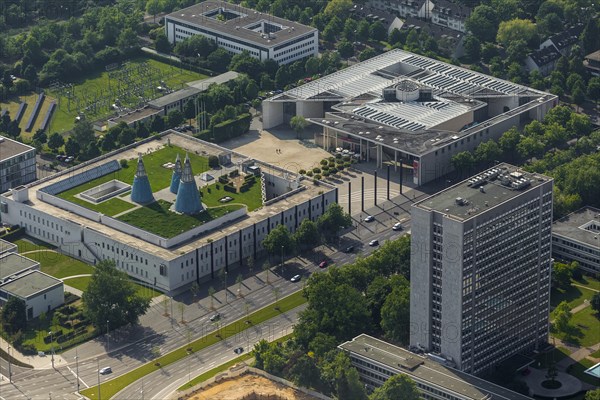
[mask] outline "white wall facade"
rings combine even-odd
[[[25,299],[28,319],[37,318],[42,312],[46,313],[64,304],[64,286],[61,282],[61,284],[37,293]]]
[[[208,280],[215,277],[218,270],[245,263],[248,257],[255,257],[263,252],[262,241],[270,231],[282,222],[293,232],[304,218],[309,218],[314,221],[323,213],[327,206],[337,201],[337,189],[331,189],[305,202],[295,205],[256,223],[213,241],[204,243],[196,248],[176,257],[159,257],[151,250],[143,250],[149,246],[133,237],[125,244],[91,228],[41,212],[28,204],[15,202],[11,197],[0,197],[0,201],[6,203],[6,212],[0,213],[3,221],[12,224],[17,224],[25,228],[28,235],[59,247],[64,253],[93,265],[102,260],[114,260],[117,268],[144,284],[164,292],[172,292],[186,287],[195,281]]]

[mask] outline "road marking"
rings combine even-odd
[[[81,378],[80,377],[78,378],[76,373],[68,366],[67,367],[67,368],[76,379],[80,379],[78,380],[87,388],[91,387],[90,386],[86,384],[86,382]]]

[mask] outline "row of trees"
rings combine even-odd
[[[395,241],[386,243],[369,257],[357,259],[354,263],[330,269],[326,272],[312,275],[303,290],[308,302],[307,309],[302,312],[294,330],[294,338],[284,344],[270,344],[264,341],[256,345],[254,352],[256,359],[256,366],[276,375],[283,376],[305,387],[312,387],[322,392],[346,399],[368,399],[363,386],[359,381],[357,371],[352,367],[346,354],[337,350],[337,345],[362,333],[374,335],[383,335],[392,342],[408,344],[408,336],[410,287],[408,282],[410,266],[410,236],[405,236]],[[419,398],[413,383],[405,378],[394,378],[372,395],[370,399],[415,399]]]
[[[600,203],[597,194],[597,188],[600,183],[600,155],[597,151],[597,146],[600,146],[600,131],[591,132],[592,126],[588,117],[574,112],[566,106],[558,106],[551,110],[542,122],[536,120],[526,125],[522,132],[514,127],[505,132],[498,141],[490,140],[479,144],[473,153],[467,151],[458,153],[452,157],[452,164],[460,174],[471,173],[473,166],[486,167],[501,159],[516,162],[531,160],[524,169],[549,175],[555,178],[554,217],[559,218],[577,209],[583,204],[599,207]],[[567,142],[575,140],[569,147]]]

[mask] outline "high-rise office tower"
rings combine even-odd
[[[514,354],[534,350],[547,341],[548,332],[551,258],[552,192],[553,180],[546,176],[528,173],[508,164],[501,164],[412,205],[412,217],[410,343],[453,361],[458,369],[475,374],[481,373]]]

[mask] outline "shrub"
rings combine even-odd
[[[326,165],[322,167],[323,172],[324,171],[328,171],[330,168],[330,167]]]
[[[335,161],[335,157],[331,156],[329,158],[328,156],[328,161]]]
[[[334,167],[335,168],[331,168],[329,172],[332,175],[336,174],[338,171],[338,169]]]
[[[25,355],[33,355],[37,354],[37,350],[35,346],[31,343],[27,343],[29,344],[25,344],[21,345],[19,349],[21,353],[22,353]]]
[[[320,164],[323,165],[327,165],[328,163],[329,162],[325,159],[324,159],[320,161]]]
[[[322,178],[323,177],[319,174],[316,174],[314,177],[315,180],[321,180]]]
[[[301,168],[298,172],[299,174],[304,175],[306,174],[306,170],[302,169]]]
[[[126,159],[122,159],[118,162],[120,162],[120,166],[123,168],[127,168],[128,166],[128,160]]]
[[[227,176],[225,175],[223,175],[219,177],[218,180],[219,183],[225,184],[229,183],[229,180]]]
[[[234,170],[229,173],[229,177],[233,178],[239,176],[239,170],[235,169],[237,170]]]
[[[211,168],[217,168],[219,165],[219,161],[218,157],[214,155],[210,155],[208,159],[208,163]]]
[[[321,173],[321,169],[317,167],[316,167],[312,169],[313,173],[317,174]]]
[[[225,185],[224,186],[224,190],[228,192],[235,193],[236,193],[236,189],[233,185],[229,184]]]
[[[344,168],[348,168],[350,167],[352,163],[349,161],[347,162],[346,162],[342,165],[344,165]]]
[[[346,162],[350,161],[350,156],[346,155],[347,156],[343,156],[342,159],[345,163]]]
[[[313,172],[314,171],[310,170],[306,172],[306,174],[308,177],[312,177],[313,176]]]
[[[329,161],[328,165],[330,166],[328,167],[334,167],[335,165],[335,161]]]
[[[322,174],[323,176],[328,177],[330,174],[330,172],[326,170],[324,170]]]

